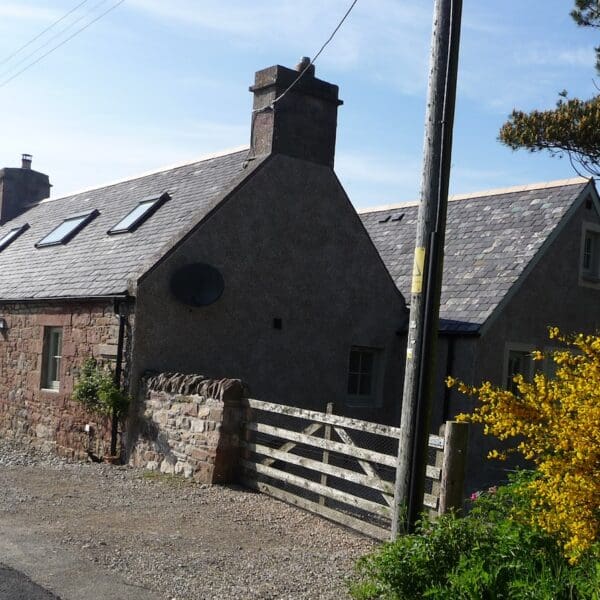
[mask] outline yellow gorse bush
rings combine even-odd
[[[540,372],[536,373],[531,383],[526,382],[520,374],[514,377],[518,392],[514,393],[492,386],[488,381],[476,388],[448,377],[447,385],[480,400],[473,413],[458,415],[459,420],[482,424],[486,434],[495,436],[501,440],[516,439],[517,445],[507,452],[518,452],[537,466],[539,477],[529,484],[532,500],[528,514],[518,516],[527,518],[532,525],[538,526],[558,539],[571,562],[576,562],[580,555],[599,539],[600,521],[600,336],[579,334],[572,336],[563,336],[557,328],[550,328],[549,337],[565,344],[567,349],[552,352],[546,358],[539,350],[533,353],[533,360],[552,359],[557,366],[555,377],[550,379]],[[507,451],[494,450],[488,454],[490,458],[505,458]]]

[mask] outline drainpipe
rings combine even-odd
[[[454,367],[455,345],[455,336],[449,335],[447,338],[447,350],[444,382],[449,377],[454,375],[453,371]],[[448,420],[449,414],[451,389],[444,385],[443,407],[442,414],[442,423],[444,423]]]
[[[114,305],[114,311],[117,315],[119,320],[119,325],[117,351],[116,362],[114,377],[114,382],[117,389],[121,390],[121,383],[123,356],[124,339],[126,320],[126,316],[120,313],[121,304],[119,300],[115,298]],[[113,409],[111,429],[111,439],[110,452],[111,456],[115,456],[117,447],[118,425],[118,416]]]

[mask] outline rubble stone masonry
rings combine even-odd
[[[95,453],[107,454],[110,440],[110,427],[107,419],[99,421],[99,417],[89,414],[77,403],[70,399],[79,367],[89,355],[107,363],[115,359],[118,340],[118,319],[111,301],[97,302],[64,302],[60,303],[36,302],[0,304],[0,317],[6,321],[6,328],[0,331],[0,436],[19,440],[47,450],[54,450],[60,455],[85,459],[88,447]],[[43,389],[43,353],[45,327],[62,327],[62,347],[58,391]],[[90,439],[85,431],[85,423],[94,423],[95,438]]]
[[[130,458],[132,464],[168,474],[180,474],[205,484],[233,482],[237,479],[239,464],[239,440],[241,420],[240,402],[245,388],[239,380],[228,379],[214,380],[197,375],[188,375],[172,373],[145,376],[140,391],[142,412],[140,434]]]

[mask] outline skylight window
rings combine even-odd
[[[136,229],[170,198],[168,193],[161,194],[163,195],[146,198],[140,201],[136,207],[132,210],[120,221],[107,232],[113,234],[131,232]]]
[[[19,227],[14,228],[7,232],[0,240],[0,251],[3,250],[25,231],[29,228],[29,224],[25,223],[25,224]]]
[[[91,212],[71,217],[66,219],[57,227],[53,230],[41,240],[34,245],[39,248],[47,246],[65,244],[68,242],[82,229],[100,213],[96,209]]]

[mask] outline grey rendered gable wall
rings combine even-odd
[[[480,330],[482,335],[493,325],[494,321],[502,315],[504,308],[527,280],[530,274],[537,264],[546,254],[549,249],[553,245],[564,229],[571,221],[586,198],[592,198],[592,206],[588,211],[594,214],[594,217],[598,217],[600,208],[595,188],[592,179],[582,191],[577,199],[565,214],[558,225],[547,238],[521,274],[519,278],[513,285],[496,307],[494,311],[488,318]]]
[[[515,344],[521,347],[544,349],[556,345],[548,339],[547,326],[558,326],[565,332],[594,332],[600,330],[600,290],[579,286],[579,269],[581,257],[582,222],[600,224],[596,205],[586,209],[585,202],[580,202],[567,221],[563,223],[558,233],[528,272],[527,276],[503,306],[502,310],[480,338],[460,340],[457,346],[455,368],[452,374],[471,384],[477,385],[486,379],[497,385],[502,385],[504,362],[507,344]],[[469,468],[466,493],[482,488],[506,477],[506,470],[511,468],[511,463],[500,463],[486,459],[487,452],[498,445],[494,438],[483,436],[480,428],[473,427],[469,451]],[[473,402],[454,392],[451,396],[450,416],[473,409]],[[588,192],[594,193],[593,188],[586,188]]]
[[[254,396],[277,402],[322,408],[332,400],[341,411],[346,400],[348,355],[351,345],[381,348],[383,365],[382,398],[399,399],[402,371],[401,349],[397,333],[407,315],[403,301],[331,169],[276,154],[139,283],[136,316],[135,356],[138,376],[144,369],[190,371],[213,377],[237,377],[248,383]],[[168,292],[169,278],[178,267],[191,262],[207,262],[222,271],[226,289],[220,300],[207,308],[191,308],[178,303]],[[377,415],[374,407],[354,411],[369,418]],[[282,330],[272,328],[275,319],[282,319]],[[383,413],[397,410],[391,405]]]

